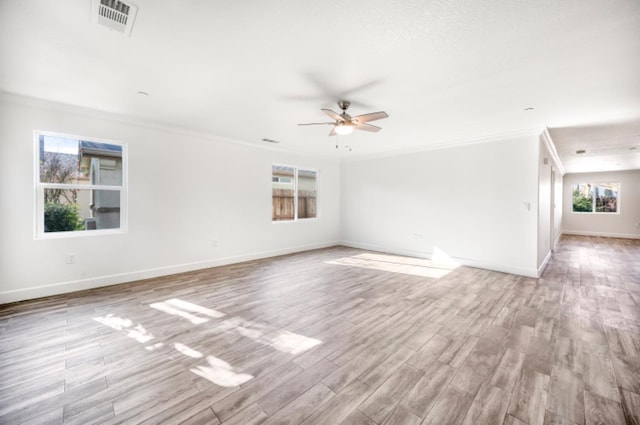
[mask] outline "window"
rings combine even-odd
[[[584,213],[619,213],[618,199],[619,195],[619,183],[580,183],[572,185],[572,198],[573,204],[572,211]]]
[[[106,142],[44,132],[36,132],[36,237],[60,236],[122,232],[125,228],[125,211],[126,153],[124,145],[114,142]]]
[[[277,176],[273,176],[272,178],[272,182],[275,183],[279,183],[291,185],[293,182],[292,177]]]
[[[272,165],[272,221],[290,221],[317,217],[317,170],[301,169],[292,166]]]

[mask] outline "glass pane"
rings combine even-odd
[[[272,221],[294,220],[294,186],[293,182],[294,172],[294,168],[274,165],[272,168]]]
[[[591,184],[574,184],[572,188],[573,200],[573,212],[593,212],[593,193],[592,189]]]
[[[118,145],[86,141],[54,136],[40,135],[39,141],[40,167],[40,182],[50,183],[122,186],[122,146]]]
[[[317,174],[315,171],[305,170],[298,170],[298,218],[317,218]]]
[[[120,190],[93,190],[85,189],[79,190],[57,189],[44,189],[44,216],[45,232],[60,232],[105,229],[120,229]]]
[[[617,212],[618,188],[618,183],[601,183],[596,185],[595,186],[595,192],[596,212],[610,212],[614,213]]]

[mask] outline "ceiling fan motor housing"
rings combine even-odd
[[[338,106],[344,111],[349,108],[350,104],[350,101],[343,100],[339,100],[341,101],[338,101]]]

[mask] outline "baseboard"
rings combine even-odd
[[[640,239],[640,234],[611,233],[603,232],[574,231],[572,230],[563,230],[561,234],[566,235],[586,236],[601,237],[616,238],[633,239]]]
[[[237,263],[318,249],[339,245],[338,241],[325,242],[274,250],[257,252],[196,262],[136,271],[57,283],[21,289],[0,292],[0,304],[4,304],[79,291],[163,276]]]
[[[544,271],[550,260],[552,255],[552,251],[548,251],[544,259],[538,269],[538,275],[535,277],[540,277]]]
[[[479,260],[455,257],[450,258],[461,265],[512,274],[536,278],[538,277],[538,270],[534,268],[530,269],[517,267],[501,264],[491,263]],[[413,257],[431,259],[433,253],[422,251],[412,250],[395,247],[389,247],[353,241],[342,240],[339,244],[350,247],[387,253],[391,254],[409,256]]]
[[[561,230],[558,235],[553,244],[552,252],[553,250],[554,252],[560,240],[562,235],[563,235],[563,231]]]

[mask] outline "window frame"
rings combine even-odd
[[[88,137],[65,133],[39,130],[34,130],[34,239],[39,240],[122,234],[128,233],[128,145],[123,142],[95,137]],[[122,147],[122,185],[92,185],[72,183],[49,183],[40,181],[40,136],[57,137],[97,143],[116,145]],[[97,190],[116,191],[120,192],[120,224],[119,228],[71,231],[45,232],[44,219],[44,193],[46,189],[87,190]]]
[[[588,181],[584,182],[572,182],[571,185],[570,195],[571,211],[572,214],[590,215],[619,215],[621,208],[621,200],[622,186],[620,181],[601,181],[597,182]],[[617,184],[616,212],[600,212],[596,211],[596,200],[595,187],[607,184]],[[573,211],[573,198],[574,186],[577,185],[591,185],[592,189],[592,211]]]
[[[318,220],[320,216],[320,205],[318,201],[319,197],[319,176],[320,170],[312,167],[303,167],[290,165],[279,163],[271,163],[270,172],[272,179],[270,184],[271,200],[270,207],[271,223],[293,223],[301,221],[311,221]],[[284,167],[293,169],[294,173],[292,182],[294,193],[294,203],[293,207],[294,211],[294,218],[289,220],[273,220],[273,182],[273,167]],[[316,209],[316,213],[315,217],[310,217],[298,218],[298,176],[299,170],[314,172],[315,174]]]

